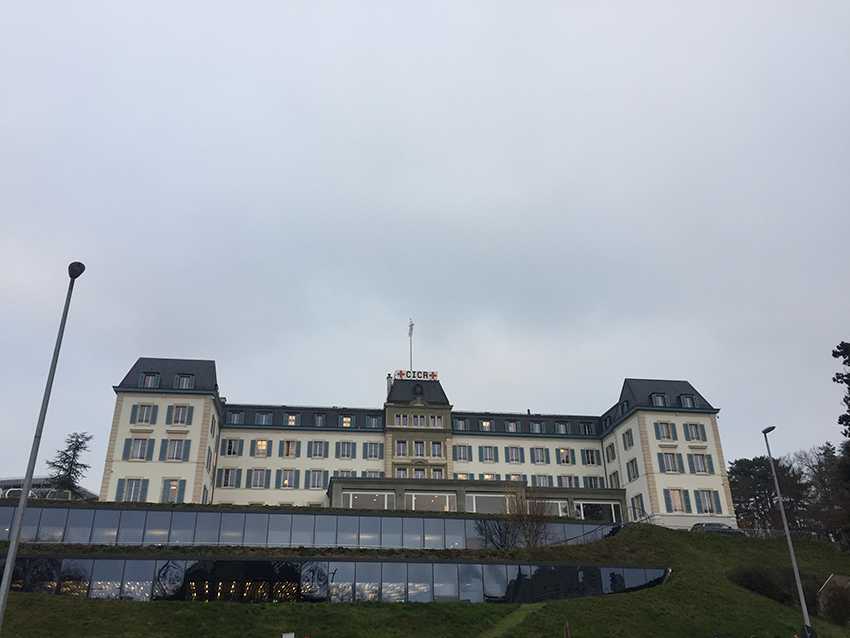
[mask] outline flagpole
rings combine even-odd
[[[409,324],[409,337],[410,359],[410,365],[409,369],[413,371],[413,341],[412,339],[413,335],[414,323],[411,317]]]

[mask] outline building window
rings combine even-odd
[[[183,453],[185,441],[181,439],[170,439],[167,443],[166,460],[173,461],[183,461]]]
[[[471,447],[464,445],[454,445],[453,448],[456,461],[460,461],[467,462],[471,461]]]
[[[584,488],[589,489],[595,489],[604,488],[604,480],[602,477],[592,476],[583,477],[584,484]]]
[[[334,476],[341,478],[356,478],[356,470],[337,470],[334,472]]]
[[[530,459],[533,464],[544,464],[548,462],[547,453],[547,449],[538,447],[530,448]]]
[[[342,427],[345,428],[351,428],[352,426],[352,417],[348,415],[344,415],[342,418]]]
[[[208,489],[206,485],[203,486],[202,497],[202,504],[207,504],[209,496],[209,494]]]
[[[296,477],[294,469],[283,469],[281,472],[281,489],[292,489],[295,485],[295,479]]]
[[[444,477],[444,473],[442,468],[433,468],[431,472],[432,479],[438,480],[442,480]]]
[[[287,417],[287,425],[290,426],[296,426],[297,424],[297,415],[293,414],[288,414]]]
[[[694,397],[691,395],[681,395],[680,400],[681,406],[685,408],[694,408]]]
[[[396,440],[395,445],[395,455],[398,457],[403,457],[407,456],[407,440]]]
[[[574,451],[568,448],[557,448],[556,451],[558,462],[560,464],[573,464],[575,461]]]
[[[251,485],[248,487],[255,489],[264,489],[267,487],[265,479],[266,477],[266,469],[254,469],[251,473]]]
[[[442,429],[443,425],[442,419],[442,415],[437,415],[436,418],[436,427],[440,429]]]
[[[254,443],[255,450],[254,457],[266,457],[270,456],[270,441],[266,440],[256,440]]]
[[[615,461],[616,457],[615,445],[612,443],[607,446],[605,450],[606,455],[606,459],[608,462]]]
[[[209,472],[211,467],[212,459],[212,449],[213,448],[209,447],[207,448],[206,463],[205,468],[207,472]]]
[[[173,424],[188,424],[189,406],[183,405],[173,405],[173,411],[172,420]]]
[[[642,494],[638,494],[630,499],[631,513],[632,520],[635,521],[642,519],[646,516]]]
[[[259,412],[254,415],[255,423],[257,425],[272,425],[273,417],[272,413],[264,412]]]
[[[659,422],[660,423],[655,423],[656,440],[677,440],[675,424]]]
[[[547,475],[537,474],[531,475],[532,482],[532,486],[537,487],[551,487],[551,476]]]
[[[425,469],[423,468],[418,468],[418,467],[413,469],[413,478],[416,479],[424,479],[425,477]]]
[[[628,411],[629,405],[628,401],[624,401],[620,403],[620,414],[621,416],[625,415]]]
[[[481,480],[483,480],[490,481],[497,480],[497,475],[494,473],[485,473],[481,474]]]
[[[640,477],[639,476],[638,466],[637,459],[632,459],[626,464],[627,470],[627,476],[630,483]]]
[[[686,491],[679,489],[664,490],[667,497],[667,509],[671,512],[685,512],[690,509]]]
[[[456,473],[455,476],[456,480],[471,480],[470,478],[470,474],[468,473]]]
[[[144,480],[142,479],[126,479],[124,491],[122,498],[123,502],[143,502]]]
[[[141,381],[141,387],[148,389],[154,389],[159,387],[160,379],[159,373],[147,372],[143,373]]]
[[[434,457],[441,458],[443,455],[443,449],[442,442],[438,441],[431,441],[431,456]]]
[[[579,488],[580,484],[579,477],[572,475],[558,475],[558,486],[564,488]]]
[[[348,508],[360,510],[395,510],[395,496],[393,493],[377,492],[343,492],[342,497],[342,504],[344,508]]]
[[[707,439],[705,426],[702,424],[691,423],[684,425],[685,439],[689,441],[706,441]]]
[[[298,448],[297,441],[291,440],[286,440],[281,442],[281,447],[280,451],[282,452],[281,456],[283,457],[294,458],[298,456]]]
[[[581,455],[582,463],[585,465],[602,465],[601,454],[599,450],[587,449],[581,449]]]
[[[692,473],[702,473],[713,474],[713,461],[709,455],[701,454],[688,455],[691,474]]]
[[[531,422],[530,425],[530,432],[533,433],[537,434],[541,433],[542,429],[542,424],[539,422]]]
[[[323,489],[323,470],[313,470],[308,473],[309,477],[308,486],[307,484],[308,489]]]
[[[708,490],[695,490],[695,497],[697,513],[716,514],[721,514],[719,492]]]
[[[517,431],[517,422],[515,421],[507,421],[506,424],[506,431],[512,433],[518,432]]]
[[[155,409],[154,411],[155,406],[148,404],[142,404],[138,406],[136,421],[138,423],[155,424],[154,415]]]
[[[408,475],[407,468],[403,467],[400,467],[396,468],[396,478],[402,479],[406,479]]]
[[[352,442],[339,442],[339,451],[338,458],[347,459],[351,459],[355,457],[355,449],[356,443]]]
[[[368,459],[382,459],[381,449],[381,445],[378,443],[365,443],[365,452],[364,456]]]
[[[521,447],[508,447],[506,451],[506,461],[509,463],[522,463]]]
[[[378,471],[371,470],[369,471],[362,471],[362,478],[376,479],[383,478],[383,471]]]
[[[401,415],[397,413],[397,414],[394,415],[394,425],[398,427],[402,426],[401,425]]]
[[[460,431],[464,431],[468,428],[466,428],[466,423],[465,419],[455,419],[455,426],[456,430]]]
[[[555,424],[556,432],[559,434],[566,434],[567,430],[566,424],[564,423],[557,423]]]
[[[424,441],[414,441],[414,456],[419,457],[425,457],[425,445]]]
[[[237,487],[237,470],[230,468],[225,468],[222,472],[222,479],[221,486],[227,488],[233,488]]]
[[[480,430],[488,432],[491,431],[492,427],[492,422],[489,420],[482,420],[480,423]]]
[[[594,424],[590,423],[584,423],[580,425],[582,426],[582,434],[591,436],[596,434],[596,428]]]
[[[683,465],[681,462],[681,455],[670,453],[659,453],[660,471],[666,473],[679,473],[683,471]]]
[[[323,414],[318,414],[314,415],[314,426],[318,428],[324,427],[325,425],[325,415]]]
[[[657,407],[666,407],[666,395],[658,393],[653,393],[651,397],[652,406]]]
[[[236,456],[240,455],[241,440],[235,439],[224,439],[223,444],[224,456]]]
[[[240,412],[228,412],[228,423],[232,424],[239,425],[244,423],[244,413]]]
[[[376,416],[369,416],[368,418],[369,426],[370,428],[374,428],[376,429],[380,427],[380,417]]]
[[[211,437],[215,437],[216,422],[216,417],[212,416],[210,424],[210,435]]]
[[[178,374],[176,377],[176,389],[187,390],[194,388],[194,375],[190,374]]]
[[[632,430],[630,429],[624,432],[623,432],[622,436],[623,446],[625,450],[629,450],[634,445],[633,434]]]
[[[133,438],[131,444],[129,458],[131,460],[146,460],[148,447],[151,443],[151,439],[137,438]]]
[[[525,479],[524,479],[522,474],[512,473],[514,474],[506,474],[505,476],[505,480],[512,481],[519,481],[525,483]]]
[[[308,443],[308,458],[328,458],[328,441],[315,440]]]
[[[609,475],[609,487],[613,489],[620,489],[620,484],[619,474],[616,470]]]
[[[467,493],[465,497],[465,511],[468,512],[492,514],[503,514],[508,513],[508,501],[506,495],[502,494],[471,494]]]
[[[482,446],[479,448],[481,451],[481,461],[486,462],[495,462],[495,456],[496,452],[495,447],[491,446]]]

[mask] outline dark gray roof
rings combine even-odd
[[[683,407],[680,400],[681,395],[688,395],[694,398],[694,409],[713,410],[713,406],[686,380],[660,380],[625,378],[622,388],[619,401],[629,401],[630,407],[653,407],[651,398],[653,394],[661,394],[665,396],[667,407]]]
[[[439,381],[394,379],[391,388],[387,398],[387,403],[410,403],[420,399],[429,405],[445,406],[449,406],[449,401]]]
[[[158,358],[141,357],[135,363],[115,389],[126,390],[140,390],[142,376],[146,373],[156,373],[160,375],[158,391],[176,389],[176,379],[178,375],[185,374],[194,375],[194,387],[192,391],[217,394],[218,390],[215,361],[211,360]]]
[[[224,405],[224,427],[264,428],[275,429],[345,429],[343,425],[343,417],[350,417],[350,428],[354,430],[369,429],[367,430],[383,429],[383,410],[379,408],[374,409],[341,407],[241,404],[229,404]],[[270,415],[271,423],[262,422],[264,415]],[[294,425],[289,424],[289,415],[294,417]],[[317,426],[317,416],[321,417],[322,426]]]

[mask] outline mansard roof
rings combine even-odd
[[[394,379],[386,403],[411,403],[421,400],[427,405],[449,407],[449,401],[441,385],[440,381]]]
[[[189,391],[197,393],[211,393],[217,395],[218,389],[215,360],[160,358],[140,357],[130,369],[121,382],[113,389],[118,390],[149,390],[141,386],[143,377],[147,373],[159,374],[159,387],[150,389],[161,392],[168,391],[186,392],[186,390],[179,390],[177,386],[177,375],[192,375],[194,379],[194,387]]]

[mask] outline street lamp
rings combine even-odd
[[[798,567],[784,507],[784,505],[777,474],[769,445],[768,434],[775,430],[776,426],[770,426],[763,429],[762,433],[764,437],[778,500],[782,522],[791,560],[796,584],[798,596],[801,605],[804,624],[803,629],[803,638],[816,638],[815,632],[811,625]]]
[[[0,630],[1,632],[18,548],[23,517],[32,483],[33,475],[39,449],[44,424],[65,327],[75,280],[83,274],[85,267],[82,262],[72,262],[68,267],[69,283],[56,341],[50,366],[29,458],[27,470],[10,532],[10,542],[7,554],[0,591]]]

